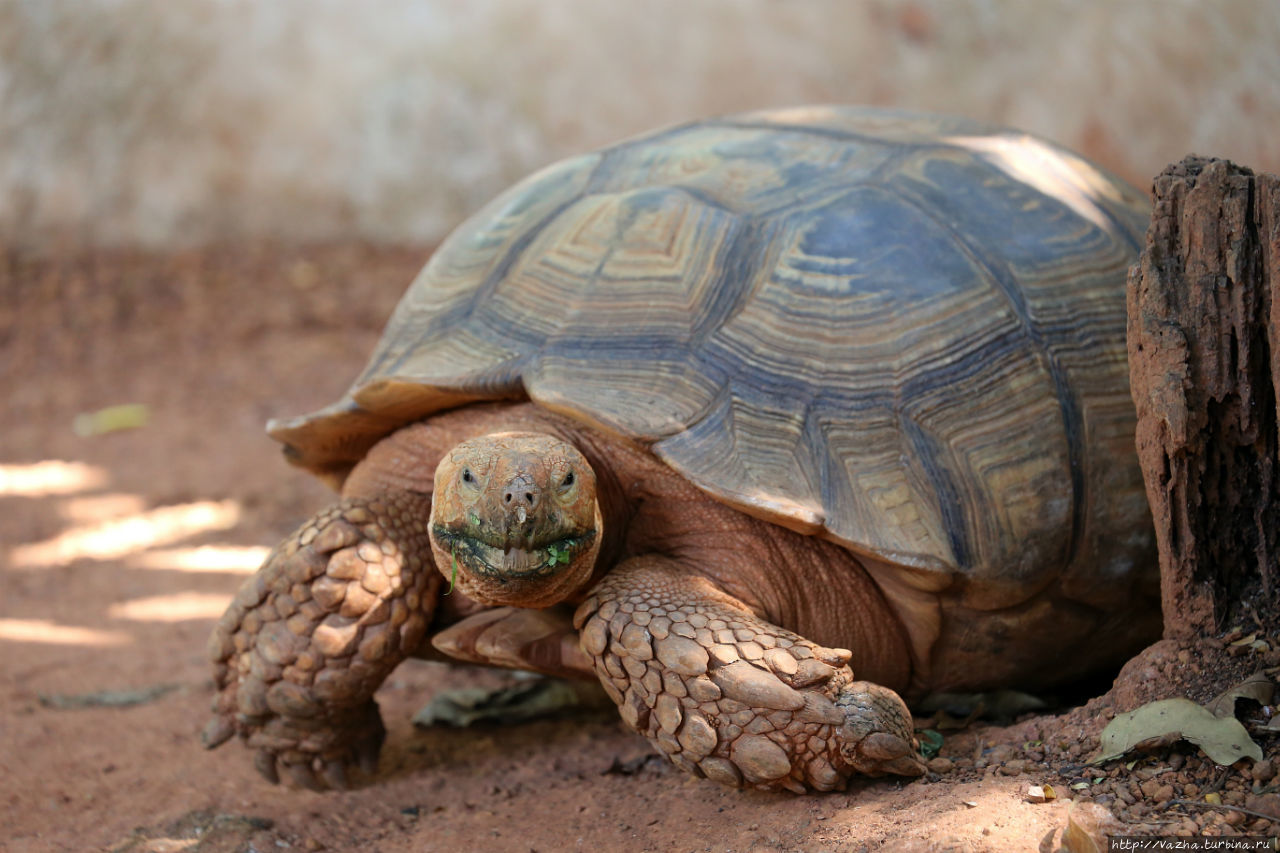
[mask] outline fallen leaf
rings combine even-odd
[[[78,414],[74,419],[72,427],[76,435],[82,437],[90,437],[118,431],[139,428],[146,425],[150,415],[149,408],[142,404],[122,404],[108,407],[92,412]]]
[[[562,712],[594,707],[596,685],[585,682],[592,689],[584,691],[580,685],[565,680],[549,678],[536,678],[524,682],[492,689],[473,687],[440,692],[413,717],[413,724],[422,727],[441,725],[465,727],[480,723],[514,723]]]
[[[1234,716],[1237,699],[1250,699],[1264,706],[1271,703],[1275,690],[1275,683],[1263,673],[1259,672],[1253,674],[1243,681],[1233,686],[1216,697],[1206,706],[1215,716],[1222,717]]]
[[[105,690],[79,694],[39,694],[38,698],[42,706],[64,710],[103,707],[123,708],[149,703],[179,688],[180,684],[168,683],[143,688],[126,690]]]
[[[1177,731],[1171,731],[1155,737],[1147,738],[1133,745],[1133,749],[1142,752],[1151,754],[1165,751],[1182,739],[1181,733]],[[1134,766],[1150,756],[1145,756],[1131,762]],[[1127,769],[1133,768],[1127,765]]]
[[[1128,713],[1117,715],[1100,734],[1100,754],[1090,762],[1098,764],[1118,758],[1143,741],[1174,735],[1197,745],[1217,764],[1227,766],[1246,756],[1261,761],[1262,751],[1235,717],[1217,717],[1207,709],[1187,699],[1177,698],[1154,701]]]

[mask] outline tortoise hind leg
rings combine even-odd
[[[431,659],[444,659],[536,673],[551,677],[510,683],[494,689],[463,688],[439,691],[414,717],[415,724],[425,726],[441,723],[464,727],[478,722],[508,724],[564,712],[606,708],[610,704],[600,689],[591,660],[581,651],[570,608],[558,606],[537,611],[506,606],[476,612],[433,634]]]
[[[468,616],[437,632],[431,638],[431,646],[448,659],[498,667],[527,670],[555,677],[594,680],[593,661],[581,651],[570,608],[559,606],[536,610],[506,606],[490,608]]]
[[[416,493],[398,492],[371,499],[348,499],[315,516],[275,549],[258,573],[245,582],[208,640],[216,689],[210,721],[201,736],[206,748],[215,748],[236,733],[256,752],[255,765],[265,778],[276,783],[281,766],[292,782],[307,788],[347,787],[346,770],[354,765],[372,773],[385,734],[373,693],[388,674],[421,643],[442,581],[432,561],[427,532],[430,498]]]
[[[830,790],[842,787],[850,774],[915,776],[925,772],[913,734],[911,715],[897,694],[876,684],[854,681],[847,650],[821,647],[759,618],[707,580],[660,556],[628,559],[603,580],[576,612],[583,650],[594,658],[597,674],[625,720],[684,769],[728,785],[769,790]]]

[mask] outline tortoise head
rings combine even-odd
[[[572,445],[544,433],[495,433],[463,442],[447,452],[437,467],[430,523],[430,536],[437,567],[464,594],[484,604],[539,608],[551,606],[575,593],[591,578],[602,536],[602,518],[597,500],[595,474],[581,453]]]

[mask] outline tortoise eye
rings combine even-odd
[[[464,483],[471,484],[475,483],[475,479],[469,468],[465,468],[462,474],[462,479]]]
[[[564,478],[562,482],[562,487],[566,488],[572,486],[575,481],[575,476],[574,472],[570,471]]]

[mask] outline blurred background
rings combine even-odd
[[[1280,171],[1280,15],[1275,0],[1045,0],[864,0],[651,0],[642,4],[571,0],[270,0],[0,0],[0,231],[11,248],[68,238],[76,244],[166,248],[248,237],[301,242],[356,239],[380,243],[429,244],[506,185],[547,162],[664,124],[748,108],[818,102],[883,104],[960,113],[1032,130],[1079,150],[1143,187],[1165,164],[1193,151]]]

